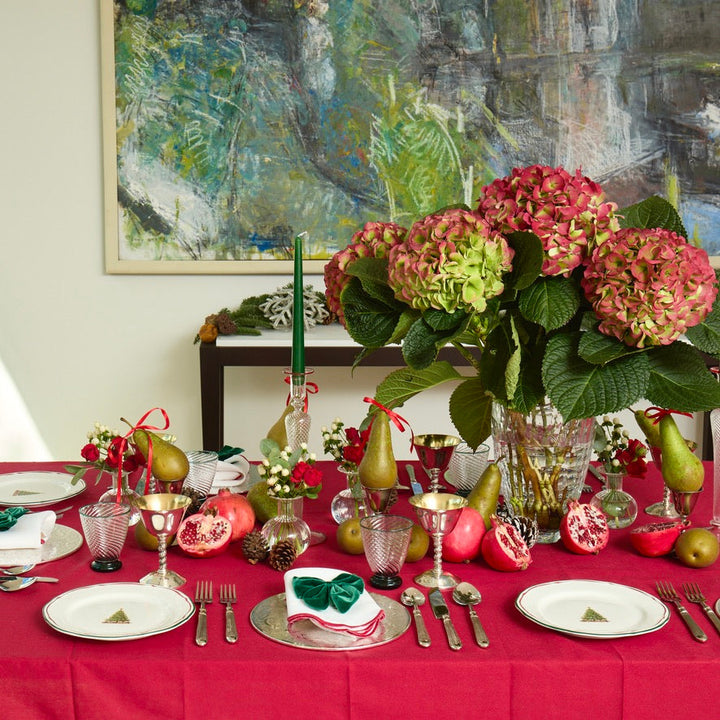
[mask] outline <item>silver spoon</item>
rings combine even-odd
[[[20,575],[25,573],[31,570],[35,567],[35,562],[30,564],[21,565],[8,568],[0,568],[0,573],[7,575]]]
[[[34,577],[18,577],[14,579],[10,579],[0,583],[0,590],[7,592],[12,592],[23,589],[35,583],[37,579]]]
[[[467,606],[471,620],[476,641],[479,646],[484,648],[489,646],[489,641],[476,612],[473,606],[481,602],[481,594],[474,586],[466,582],[461,582],[453,589],[453,600],[457,603],[461,605]]]
[[[421,613],[418,607],[425,603],[425,597],[423,593],[414,587],[404,589],[401,595],[401,600],[404,605],[413,608],[413,617],[415,622],[418,642],[422,647],[430,647],[431,641]]]

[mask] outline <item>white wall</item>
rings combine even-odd
[[[246,297],[274,289],[290,279],[282,276],[125,276],[104,274],[102,206],[103,190],[99,49],[99,0],[29,0],[21,2],[0,1],[0,233],[0,357],[11,374],[54,458],[61,460],[77,459],[86,433],[96,419],[119,429],[121,415],[133,421],[155,405],[167,409],[178,444],[188,450],[201,445],[198,349],[191,343],[205,316],[226,306],[235,307]],[[226,441],[245,447],[250,458],[258,458],[258,441],[283,409],[286,392],[281,369],[232,369],[226,370]],[[360,369],[352,378],[348,369],[318,368],[315,378],[321,389],[311,404],[316,450],[320,451],[319,428],[337,415],[351,425],[364,416],[363,395],[371,395],[384,369]],[[413,400],[402,412],[417,432],[452,432],[445,392],[435,392]],[[396,456],[409,457],[406,438],[396,433]],[[308,279],[321,288],[321,276]]]

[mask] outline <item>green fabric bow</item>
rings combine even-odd
[[[30,511],[22,507],[12,507],[0,513],[0,531],[6,531],[13,527],[17,522],[18,518]]]
[[[233,447],[228,445],[224,445],[218,452],[218,459],[221,461],[227,460],[229,458],[242,453],[245,449],[238,447]]]
[[[364,587],[364,582],[359,576],[348,573],[341,573],[328,582],[315,577],[294,577],[291,582],[297,597],[314,610],[325,610],[330,604],[341,613],[345,613],[352,607],[362,594]]]

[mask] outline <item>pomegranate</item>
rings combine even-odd
[[[527,545],[517,529],[511,525],[502,521],[497,516],[491,515],[491,528],[484,534],[481,545],[482,556],[491,568],[502,571],[513,571],[526,569],[532,561]]]
[[[672,550],[677,539],[685,527],[685,522],[681,521],[669,521],[657,523],[650,523],[633,529],[630,534],[630,541],[633,548],[640,554],[647,557],[657,557],[669,554]]]
[[[209,513],[198,513],[188,516],[181,523],[176,534],[178,546],[190,556],[201,558],[212,557],[219,554],[225,550],[231,541],[232,533],[232,526],[229,520],[221,515]]]
[[[240,540],[255,526],[255,513],[250,503],[245,496],[233,492],[227,488],[222,488],[217,495],[207,499],[200,508],[200,513],[209,510],[215,510],[220,515],[229,520],[232,526],[232,534],[231,543]]]
[[[461,512],[457,523],[451,532],[444,536],[442,546],[442,556],[444,560],[451,562],[462,562],[472,560],[480,554],[481,542],[486,530],[483,517],[478,511],[470,507],[464,507]]]
[[[589,504],[571,500],[568,504],[568,509],[560,524],[560,535],[564,545],[569,550],[577,554],[596,554],[607,545],[610,532],[606,517],[600,510]]]

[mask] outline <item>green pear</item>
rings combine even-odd
[[[501,485],[502,475],[496,463],[491,463],[486,468],[473,488],[467,496],[468,506],[473,508],[481,514],[485,523],[486,529],[490,529],[491,525],[491,516],[496,513],[498,501],[501,489]]]
[[[660,447],[660,435],[659,426],[653,419],[646,416],[644,410],[635,410],[634,415],[635,419],[644,435],[649,447]]]
[[[672,415],[664,415],[659,422],[660,444],[662,455],[662,475],[666,485],[671,490],[686,492],[698,491],[702,488],[704,480],[704,469],[701,461],[689,448],[678,428]]]
[[[397,479],[397,470],[395,458],[393,453],[391,433],[389,418],[386,412],[377,412],[373,420],[364,455],[358,467],[359,477],[361,484],[371,489],[382,489],[394,487]]]
[[[154,433],[140,429],[136,429],[133,434],[133,441],[146,460],[148,460],[150,440],[152,444],[152,461],[151,470],[154,477],[161,482],[174,482],[182,480],[186,477],[189,471],[189,462],[185,453],[179,448]]]
[[[292,405],[288,404],[280,417],[272,426],[268,431],[266,437],[275,441],[278,445],[280,449],[284,449],[288,445],[288,441],[285,420],[287,416],[293,409]]]
[[[278,510],[277,506],[278,504],[276,499],[268,495],[268,486],[266,482],[262,481],[253,486],[247,493],[247,498],[255,514],[256,518],[259,523],[263,524],[277,515]]]

